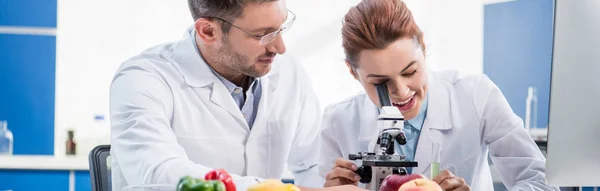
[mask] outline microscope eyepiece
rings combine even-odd
[[[380,104],[381,107],[386,106],[392,106],[391,99],[390,100],[388,89],[386,83],[380,83],[376,85],[376,90]]]

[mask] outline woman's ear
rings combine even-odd
[[[354,78],[355,80],[359,80],[358,76],[356,72],[355,68],[353,68],[351,64],[347,61],[345,61],[347,68],[348,66],[349,71]]]
[[[194,25],[198,39],[198,40],[202,41],[205,44],[211,44],[217,41],[217,39],[220,39],[220,30],[216,23],[211,20],[205,18],[201,18],[197,20],[196,21]]]

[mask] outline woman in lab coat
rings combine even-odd
[[[346,55],[346,62],[350,72],[361,84],[366,91],[341,102],[328,106],[325,111],[323,120],[320,174],[326,180],[325,187],[346,184],[356,184],[360,178],[353,172],[359,164],[347,160],[348,155],[374,150],[367,145],[378,137],[376,122],[379,104],[375,84],[386,83],[393,105],[397,107],[406,119],[404,130],[408,140],[404,151],[397,149],[400,154],[405,154],[409,160],[418,162],[418,167],[409,169],[409,173],[430,176],[429,165],[432,161],[432,147],[435,142],[440,144],[440,174],[433,178],[444,190],[462,190],[489,191],[494,190],[490,168],[488,164],[488,153],[505,186],[510,190],[559,190],[545,184],[545,158],[523,127],[522,120],[514,114],[498,87],[485,75],[465,75],[452,71],[432,71],[427,68],[423,35],[413,19],[410,12],[401,0],[364,0],[346,14],[343,26],[343,45]]]

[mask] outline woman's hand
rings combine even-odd
[[[446,191],[469,191],[472,189],[466,183],[464,179],[456,176],[449,171],[447,170],[443,170],[445,171],[440,172],[437,176],[433,178],[433,181],[440,185],[441,188]]]
[[[357,170],[357,166],[352,163],[351,161],[339,158],[335,162],[335,164],[331,171],[326,175],[326,181],[324,187],[328,187],[344,185],[357,185],[360,180],[360,176],[354,172]]]

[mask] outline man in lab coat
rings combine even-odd
[[[316,153],[319,143],[318,136],[321,113],[314,92],[303,68],[287,56],[281,56],[286,50],[281,34],[292,26],[295,16],[286,6],[284,0],[189,0],[189,7],[195,22],[180,41],[155,46],[124,62],[115,75],[110,90],[110,100],[113,190],[120,190],[129,186],[156,184],[176,184],[181,177],[188,175],[201,178],[212,169],[223,168],[232,174],[239,191],[266,178],[280,179],[286,167],[293,173],[297,185],[307,187],[318,187],[323,185],[318,178]]]

